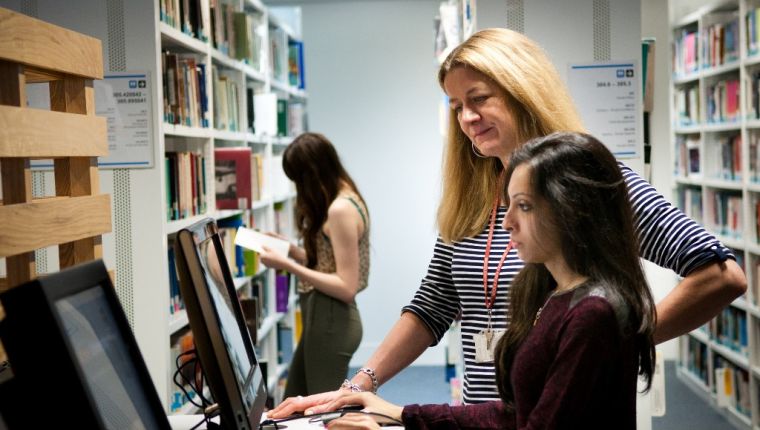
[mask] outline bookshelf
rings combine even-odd
[[[730,0],[718,2],[705,2],[697,11],[671,17],[672,76],[671,81],[671,144],[673,159],[673,186],[675,203],[688,215],[702,224],[735,253],[739,264],[745,271],[750,288],[744,296],[736,300],[711,321],[680,339],[678,375],[689,386],[740,428],[760,429],[760,228],[760,185],[758,144],[760,140],[760,91],[760,0]]]
[[[282,349],[293,350],[294,309],[298,305],[291,287],[285,313],[276,293],[278,275],[259,264],[255,256],[247,254],[241,264],[241,254],[231,244],[237,224],[276,231],[289,237],[294,235],[292,216],[295,194],[281,167],[281,154],[292,138],[305,130],[305,105],[308,98],[303,85],[302,40],[259,1],[189,0],[197,5],[197,20],[177,18],[172,0],[159,0],[157,29],[160,35],[160,60],[163,85],[160,99],[164,106],[161,124],[165,154],[190,152],[206,167],[190,171],[197,186],[192,194],[199,202],[189,209],[172,211],[171,205],[184,206],[172,196],[182,194],[182,180],[176,193],[171,192],[172,186],[167,187],[167,212],[165,232],[169,248],[177,231],[205,217],[216,218],[221,229],[227,231],[228,255],[240,297],[256,297],[258,320],[252,334],[256,338],[258,358],[267,363],[267,385],[276,402],[282,397],[281,382],[287,371],[287,362],[282,359]],[[238,194],[224,195],[214,188],[223,182],[220,169],[223,152],[230,150],[240,156],[235,167],[245,166],[247,182],[243,186],[238,175],[235,184]],[[166,342],[172,345],[172,357],[177,351],[174,346],[188,332],[187,317],[179,304],[169,314]],[[186,413],[193,408],[176,400],[180,397],[174,385],[169,385],[169,412]],[[184,80],[185,89],[179,87],[183,79],[177,71],[189,64],[185,77],[192,73],[194,63],[197,76]],[[299,46],[300,53],[290,53],[290,46]],[[192,100],[182,103],[182,94]],[[171,363],[166,372],[171,374],[173,367]],[[169,154],[167,165],[174,162]]]
[[[304,89],[303,44],[296,32],[258,0],[131,0],[127,2],[103,2],[99,0],[78,0],[64,4],[55,0],[24,1],[0,0],[0,5],[103,40],[103,72],[140,72],[148,75],[148,96],[154,117],[148,126],[152,163],[148,168],[99,169],[102,192],[113,194],[113,233],[103,236],[103,255],[108,266],[117,268],[115,286],[159,394],[168,413],[187,413],[191,408],[177,401],[172,376],[174,370],[173,345],[188,331],[187,317],[171,296],[170,250],[177,231],[208,216],[225,225],[243,224],[293,237],[295,192],[281,169],[281,154],[294,136],[305,130],[308,95]],[[291,286],[287,312],[278,312],[275,288],[278,279],[274,271],[255,266],[255,258],[234,280],[242,296],[256,295],[258,288],[264,288],[261,310],[264,314],[257,329],[259,359],[267,362],[268,386],[276,401],[281,396],[280,381],[287,371],[287,361],[282,361],[281,347],[292,350],[297,302]],[[215,148],[246,147],[256,161],[255,194],[232,208],[218,209],[215,192]],[[38,261],[46,261],[45,253],[38,255]]]

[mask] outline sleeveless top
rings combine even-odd
[[[366,207],[360,198],[353,192],[341,193],[337,198],[344,198],[350,201],[355,207],[361,216],[364,226],[364,230],[359,239],[359,292],[365,289],[368,285],[369,265],[369,227]],[[316,250],[317,254],[315,270],[324,273],[335,273],[337,269],[333,249],[329,238],[322,230],[316,239]],[[313,290],[314,286],[305,281],[299,280],[298,289],[299,293],[305,293]]]

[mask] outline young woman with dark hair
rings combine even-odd
[[[303,248],[290,244],[289,259],[268,251],[261,254],[261,261],[269,267],[286,270],[299,278],[299,289],[303,323],[303,333],[289,369],[285,396],[307,395],[333,389],[344,381],[350,360],[362,339],[362,325],[354,297],[367,286],[369,270],[369,217],[365,202],[354,182],[344,168],[334,147],[326,137],[317,133],[304,133],[296,138],[283,152],[283,167],[285,174],[296,184],[296,226],[303,243]]]
[[[655,305],[642,270],[627,187],[616,160],[606,147],[593,137],[578,133],[555,133],[529,142],[513,152],[506,170],[508,209],[502,226],[510,232],[513,245],[525,265],[513,281],[508,298],[511,324],[496,347],[496,379],[501,401],[454,407],[447,405],[411,405],[404,408],[390,404],[369,393],[346,394],[327,407],[331,409],[350,404],[362,404],[368,410],[402,420],[406,428],[486,428],[546,429],[569,428],[600,429],[614,428],[635,430],[636,426],[636,387],[639,373],[649,384],[653,373],[654,352]],[[372,428],[375,424],[371,418],[355,415],[331,422],[330,428]]]

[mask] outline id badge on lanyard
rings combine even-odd
[[[494,361],[494,352],[499,340],[504,334],[506,330],[500,329],[495,331],[492,327],[491,321],[492,309],[496,299],[496,295],[498,288],[498,282],[501,270],[508,254],[512,248],[512,244],[511,239],[508,244],[498,263],[490,292],[489,293],[488,270],[488,266],[492,239],[495,226],[495,220],[499,200],[498,195],[495,200],[491,216],[489,230],[488,239],[486,245],[483,268],[483,280],[485,299],[485,306],[488,313],[488,317],[486,329],[481,331],[474,335],[475,353],[475,359],[476,363],[486,363]]]

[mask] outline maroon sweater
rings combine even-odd
[[[409,405],[403,409],[402,419],[406,427],[412,429],[589,429],[607,429],[636,430],[636,392],[638,362],[633,337],[627,334],[628,308],[619,297],[600,287],[587,284],[570,292],[556,295],[547,302],[537,323],[518,350],[511,372],[511,378],[515,399],[515,410],[508,413],[502,401],[463,406],[435,405]]]

